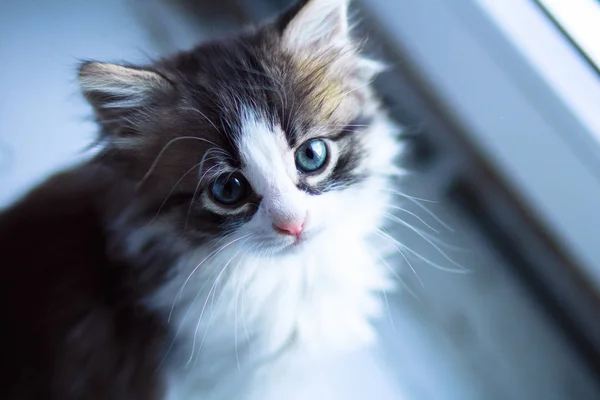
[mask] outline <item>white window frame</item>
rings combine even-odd
[[[365,5],[389,35],[404,51],[442,101],[448,105],[470,141],[482,152],[502,177],[521,198],[525,205],[564,249],[595,289],[600,293],[600,77],[587,61],[534,1],[524,0],[362,0]]]

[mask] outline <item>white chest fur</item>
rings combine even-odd
[[[376,292],[392,287],[383,268],[376,262],[378,255],[362,239],[326,243],[316,240],[306,243],[302,252],[271,258],[252,256],[234,245],[206,259],[208,254],[196,254],[181,261],[181,274],[166,285],[155,300],[171,313],[169,321],[176,339],[164,366],[170,378],[168,400],[209,399],[266,399],[272,385],[290,384],[285,372],[300,368],[310,368],[310,364],[344,350],[357,348],[373,341],[374,337],[369,320],[381,312]],[[195,267],[205,259],[204,263],[194,271]]]

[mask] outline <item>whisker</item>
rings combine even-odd
[[[172,304],[169,314],[168,313],[167,323],[170,323],[171,321],[172,316],[174,312],[175,304],[177,301],[180,294],[179,292],[184,288],[181,288],[176,295],[176,296],[173,303]],[[203,285],[197,293],[194,299],[194,302],[198,296],[204,289],[208,283],[208,278]],[[224,239],[233,236],[233,233],[232,233],[220,239],[214,244],[217,245]],[[210,253],[204,260],[203,258],[203,262],[207,260],[207,259],[214,254]],[[183,318],[184,320],[187,315],[187,311]]]
[[[471,272],[471,271],[463,267],[459,267],[462,268],[458,270],[445,267],[433,262],[432,261],[427,259],[420,254],[406,246],[403,246],[405,250],[428,264],[433,267],[445,272],[447,272],[459,274],[466,274]]]
[[[370,127],[373,125],[363,124],[344,124],[346,125],[340,124],[325,124],[321,125],[324,127],[335,128],[355,127]]]
[[[418,297],[414,292],[409,286],[401,277],[396,271],[395,269],[391,267],[387,261],[386,262],[385,258],[378,254],[377,256],[379,259],[388,269],[394,276],[398,281],[402,287],[406,290],[416,299],[418,299]]]
[[[218,146],[211,141],[206,139],[197,137],[189,136],[181,136],[176,138],[175,138],[166,143],[155,158],[149,169],[136,186],[138,190],[145,182],[154,171],[159,161],[162,156],[171,145],[181,140],[196,140],[206,142],[218,147]]]
[[[224,266],[219,274],[215,280],[211,288],[212,294],[212,312],[206,327],[205,331],[198,349],[196,359],[193,366],[195,366],[200,356],[200,353],[207,336],[209,329],[215,314],[215,307],[214,300],[216,292],[216,289],[222,276],[225,272],[230,264],[244,249],[240,249],[234,256],[232,256],[229,260]],[[200,325],[205,309],[207,303],[211,295],[210,294],[210,290],[206,300],[197,323],[192,347],[191,356],[193,356],[196,339],[197,335]],[[254,234],[250,234],[242,243],[242,245],[248,241]],[[222,292],[217,300],[217,305],[222,297]]]
[[[439,270],[452,273],[456,273],[460,274],[469,273],[470,271],[465,268],[461,266],[459,270],[448,268],[427,259],[417,252],[402,244],[388,235],[390,239],[394,241],[396,245],[400,247],[419,259]]]
[[[421,205],[420,201],[435,203],[440,203],[434,201],[418,198],[411,196],[405,194],[391,189],[382,189],[384,190],[403,197],[407,199],[423,210],[441,225],[450,232],[454,232],[454,229],[452,228],[442,220],[430,210],[422,204]]]
[[[214,281],[210,289],[206,299],[203,305],[194,333],[193,337],[192,348],[190,352],[190,357],[184,367],[188,367],[192,360],[195,352],[196,343],[198,330],[207,305],[211,297],[211,294],[215,289],[217,282],[223,271],[223,268],[220,273]],[[210,324],[210,319],[209,322]]]
[[[344,97],[353,92],[360,89],[368,86],[372,84],[373,81],[371,80],[363,84],[359,85],[340,94],[341,97]]]
[[[208,255],[193,269],[184,282],[181,288],[177,293],[170,311],[168,320],[171,316],[176,303],[181,296],[187,284],[191,278],[201,265],[213,256],[219,253],[229,246],[243,239],[252,235],[253,234],[247,234],[242,236],[231,241],[215,250]],[[232,236],[232,234],[226,236]]]
[[[393,205],[387,205],[387,207],[404,212],[412,216],[417,219],[427,227],[436,233],[440,233],[438,230],[429,224],[423,219],[414,213],[409,210],[402,207],[397,206]]]
[[[182,236],[187,230],[189,219],[194,203],[195,200],[202,184],[204,178],[212,169],[217,167],[217,165],[214,165],[204,172],[204,174],[199,178],[197,183],[192,197],[192,201],[191,201],[186,214],[186,217],[182,233]]]
[[[188,307],[179,324],[169,346],[166,351],[155,373],[158,372],[166,360],[176,342],[179,335],[183,327],[188,316],[200,295],[208,284],[209,280],[207,279],[198,291],[193,300]],[[166,323],[170,323],[172,315],[173,310],[171,309]]]
[[[155,371],[156,374],[162,367],[174,345],[184,325],[187,318],[198,298],[201,293],[203,292],[209,281],[208,278],[197,292],[192,302],[191,302],[182,318],[173,338],[162,359]],[[172,305],[167,319],[167,323],[170,323],[172,318],[177,297],[176,298]],[[231,235],[231,234],[219,240],[219,242]]]
[[[393,189],[386,188],[382,188],[379,190],[381,190],[407,198],[428,203],[438,204],[442,203],[440,201],[428,199],[423,198],[410,195],[407,194]]]
[[[181,110],[183,110],[195,112],[201,115],[217,132],[221,132],[220,131],[217,127],[213,122],[213,121],[208,118],[205,114],[198,109],[193,107],[180,107]],[[219,147],[217,145],[211,142],[211,143],[217,147]]]
[[[392,214],[386,213],[385,216],[386,217],[393,220],[406,227],[414,232],[433,247],[447,260],[454,265],[466,271],[468,270],[463,266],[459,264],[447,255],[442,249],[420,232],[420,231],[398,217]]]
[[[465,252],[470,251],[463,247],[456,246],[448,243],[433,234],[431,234],[412,225],[409,229],[419,231],[415,233],[417,233],[420,235],[426,236],[428,239],[436,243],[440,246],[452,251],[461,252]],[[386,217],[389,221],[397,223],[402,226],[406,226],[395,219],[389,218],[391,217]],[[387,215],[392,216],[396,218],[400,218],[394,214],[386,213]],[[405,223],[409,223],[406,220],[401,220]],[[440,231],[435,233],[440,234]]]
[[[238,347],[237,323],[238,317],[238,303],[241,283],[244,282],[242,279],[238,279],[238,282],[236,288],[236,293],[234,301],[234,342],[238,371],[242,371],[241,370]],[[246,251],[236,266],[233,272],[234,276],[238,270],[241,264],[250,251],[251,251],[259,245],[256,244],[246,250]]]
[[[242,322],[247,344],[251,353],[254,350],[251,346],[251,340],[246,321],[245,300],[244,302],[245,296],[246,287],[245,285],[241,287],[243,290],[241,298],[241,304]],[[262,257],[265,253],[265,249],[259,249],[265,243],[262,240],[257,246],[260,252],[259,256]],[[248,269],[247,268],[241,281],[246,282],[247,280]]]
[[[409,294],[410,294],[415,298],[417,298],[413,291],[412,291],[404,281],[397,273],[381,255],[377,254],[377,256],[383,265],[385,265],[391,273],[395,276],[402,287],[407,290]],[[381,302],[381,295],[383,296],[384,302],[390,323],[394,332],[396,332],[396,328],[395,323],[392,316],[387,294],[387,290],[378,290],[377,294]]]
[[[187,175],[201,164],[201,163],[202,162],[198,163],[193,166],[182,175],[173,186],[162,203],[161,204],[153,218],[146,224],[146,226],[152,224],[158,216],[175,190],[176,188]]]
[[[247,344],[249,347],[251,342],[249,333],[246,322],[245,315],[245,301],[244,303],[245,295],[245,291],[246,287],[245,285],[241,287],[243,290],[241,298],[241,304],[242,322],[245,335]],[[248,270],[246,270],[244,275],[241,280],[245,282],[247,278]]]
[[[404,259],[407,263],[409,267],[416,277],[422,287],[425,288],[424,284],[414,268],[406,256],[400,248],[402,246],[399,242],[394,239],[386,232],[382,228],[378,228],[376,232],[382,237],[388,241],[398,252]]]
[[[382,291],[382,293],[384,300],[388,316],[390,322],[392,327],[393,332],[397,332],[395,324],[392,316],[386,291]]]

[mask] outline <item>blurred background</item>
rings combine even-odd
[[[389,263],[400,269],[404,290],[386,298],[389,317],[378,322],[382,342],[377,350],[357,355],[315,385],[348,387],[348,399],[600,399],[600,1],[588,0],[355,0],[351,9],[357,35],[367,37],[366,53],[386,61],[392,67],[374,83],[394,116],[404,127],[407,147],[406,168],[411,172],[400,189],[407,195],[397,221],[387,230],[409,249]],[[50,173],[91,155],[86,149],[96,132],[75,80],[77,62],[82,59],[139,62],[193,46],[197,41],[226,34],[281,11],[290,0],[44,0],[1,0],[0,9],[0,207],[5,206]]]

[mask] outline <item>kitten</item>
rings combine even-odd
[[[99,154],[76,168],[55,175],[0,215],[0,250],[3,260],[0,297],[1,386],[3,399],[97,399],[126,400],[253,399],[281,398],[277,390],[292,390],[298,372],[342,352],[360,348],[375,340],[369,320],[381,313],[377,292],[392,288],[376,238],[389,202],[387,188],[396,172],[393,162],[400,149],[394,138],[396,131],[368,84],[381,67],[360,55],[349,33],[346,0],[304,0],[296,4],[278,18],[232,38],[212,41],[144,67],[86,61],[78,70],[83,93],[94,109],[101,129]]]

